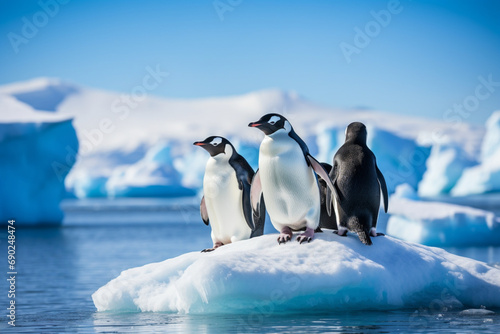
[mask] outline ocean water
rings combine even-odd
[[[16,267],[18,274],[16,278],[16,327],[7,326],[7,296],[8,286],[4,278],[0,287],[0,305],[3,313],[0,328],[0,333],[242,333],[394,333],[500,333],[500,310],[494,310],[497,314],[486,316],[460,316],[457,311],[449,311],[434,307],[386,312],[359,312],[298,315],[274,314],[268,310],[257,310],[249,314],[235,315],[185,315],[162,313],[97,313],[91,299],[91,294],[126,269],[164,260],[188,252],[197,251],[211,246],[210,229],[201,222],[198,211],[198,203],[192,199],[167,200],[163,199],[125,199],[116,201],[107,200],[67,201],[62,204],[67,216],[62,227],[27,228],[16,228]],[[500,247],[447,249],[459,255],[471,257],[492,264],[500,264]],[[5,250],[5,258],[1,266],[5,278],[7,270],[7,230],[3,227],[0,236],[0,249]]]

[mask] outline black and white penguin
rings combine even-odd
[[[360,240],[367,245],[372,245],[370,236],[375,237],[382,234],[376,232],[376,227],[380,202],[380,192],[383,194],[385,213],[388,208],[388,195],[386,183],[382,173],[377,167],[375,155],[367,146],[367,131],[365,125],[359,122],[354,122],[347,126],[345,143],[339,149],[334,157],[333,166],[330,176],[336,191],[334,194],[327,188],[327,202],[332,204],[326,206],[330,215],[333,203],[338,228],[337,235],[346,236],[348,230],[357,233]]]
[[[200,208],[201,217],[206,225],[211,224],[212,230],[211,236],[213,243],[213,248],[203,250],[203,252],[212,251],[222,245],[246,239],[263,234],[265,217],[265,205],[261,207],[259,212],[253,215],[250,199],[251,183],[254,176],[254,171],[243,157],[237,153],[233,145],[225,138],[218,136],[211,136],[204,140],[193,144],[203,148],[211,154],[206,166],[203,184],[204,195],[201,201]]]
[[[279,244],[291,240],[293,230],[297,231],[306,228],[305,232],[300,234],[296,239],[301,243],[311,241],[319,224],[320,208],[320,192],[315,172],[325,180],[333,189],[333,185],[327,173],[320,163],[310,155],[307,145],[295,132],[287,119],[281,115],[272,113],[263,116],[260,120],[250,123],[248,127],[255,127],[264,132],[265,136],[260,146],[259,157],[259,168],[252,183],[251,197],[253,210],[260,210],[259,201],[263,195],[272,224],[280,233],[278,240]]]

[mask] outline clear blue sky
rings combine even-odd
[[[481,99],[475,97],[480,76],[500,83],[500,0],[455,0],[417,1],[402,0],[386,26],[374,25],[371,11],[387,10],[390,1],[305,1],[223,0],[219,2],[231,7],[220,19],[212,0],[200,1],[81,1],[73,0],[59,7],[58,12],[45,23],[39,1],[2,1],[0,5],[0,84],[41,76],[58,77],[83,85],[117,91],[128,92],[143,79],[146,66],[159,66],[170,73],[168,80],[151,93],[159,96],[184,98],[231,95],[269,88],[294,90],[309,99],[328,106],[348,108],[361,106],[405,114],[438,118],[451,117],[456,113],[445,113],[456,103],[468,102],[471,112],[464,120],[481,124],[493,110],[500,109],[500,86],[490,87],[491,91],[479,90]],[[370,44],[359,48],[348,64],[340,46],[344,43],[355,46],[356,27],[373,29]],[[23,26],[35,20],[41,26],[36,34],[17,46],[18,52],[14,51],[9,33],[23,37]],[[57,0],[40,0],[45,4]]]

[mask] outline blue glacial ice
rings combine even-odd
[[[59,105],[70,95],[79,92],[78,86],[68,83],[56,78],[43,78],[37,78],[26,82],[16,83],[0,87],[0,93],[11,96],[37,110],[46,111],[56,111]]]
[[[119,167],[114,171],[109,179],[106,183],[106,191],[109,197],[172,197],[193,196],[196,194],[195,190],[186,187],[181,184],[181,176],[174,166],[169,143],[163,142],[156,145],[149,149],[144,158],[132,165]]]
[[[486,133],[483,140],[481,154],[481,163],[472,167],[465,169],[461,177],[450,193],[455,196],[462,196],[476,194],[481,194],[495,192],[500,192],[500,110],[492,114],[486,123]]]
[[[418,186],[418,194],[422,197],[431,197],[441,195],[448,194],[455,185],[462,175],[464,169],[470,167],[475,164],[474,159],[468,156],[466,152],[458,145],[450,142],[451,143],[437,143],[432,146],[431,153],[426,163],[426,170]]]
[[[71,120],[66,116],[57,115],[49,112],[35,111],[31,107],[8,96],[0,95],[0,161],[0,222],[5,222],[9,219],[14,219],[20,224],[32,225],[39,224],[57,224],[62,221],[63,215],[59,205],[65,194],[64,181],[75,161],[75,155],[70,153],[78,151],[78,143],[76,133]]]
[[[433,246],[469,246],[500,245],[500,218],[492,212],[459,205],[432,201],[422,201],[408,184],[399,185],[395,194],[390,197],[389,212],[390,216],[386,228],[386,234],[408,241]]]
[[[386,236],[374,238],[372,247],[362,245],[354,234],[344,238],[327,231],[317,234],[310,244],[299,244],[293,241],[281,246],[276,242],[277,234],[267,235],[223,246],[212,253],[191,252],[165,261],[123,271],[120,275],[96,291],[91,297],[98,311],[126,312],[219,313],[254,314],[269,314],[285,312],[321,312],[361,310],[382,310],[408,308],[431,308],[436,302],[450,309],[477,308],[483,305],[489,308],[500,307],[500,270],[478,261],[450,254],[444,250],[406,242]]]
[[[496,157],[498,159],[500,155],[500,111],[496,111],[489,117],[486,123],[486,133],[483,139],[481,150],[481,158],[483,162]]]

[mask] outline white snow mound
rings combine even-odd
[[[299,244],[295,241],[279,246],[276,240],[277,235],[267,235],[227,245],[211,253],[192,252],[165,261],[127,270],[94,293],[92,297],[98,311],[116,311],[195,313],[308,312],[340,310],[376,310],[421,307],[427,307],[437,300],[448,307],[500,307],[500,270],[474,260],[450,254],[444,250],[405,242],[387,236],[374,238],[372,247],[363,245],[354,234],[343,239],[327,230],[317,234],[310,244]]]

